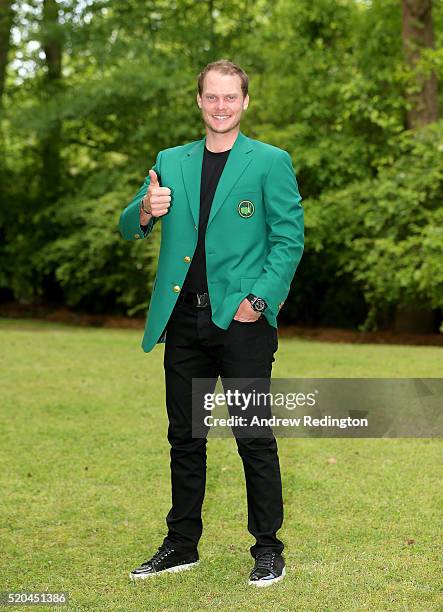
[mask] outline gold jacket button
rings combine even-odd
[[[191,259],[189,256],[185,256],[184,258],[184,262],[186,263],[190,263]]]
[[[137,239],[141,238],[140,237],[140,234],[136,233],[135,235],[134,233],[134,238]]]
[[[180,286],[176,285],[173,287],[173,291],[177,293],[179,293],[181,289]]]

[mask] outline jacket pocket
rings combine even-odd
[[[242,277],[240,280],[240,287],[241,291],[250,291],[257,280],[257,277]]]
[[[247,185],[236,185],[232,190],[230,193],[233,195],[239,195],[237,194],[243,195],[241,194],[250,195],[254,194],[257,195],[261,195],[262,193],[262,189],[261,191],[260,185],[249,185],[245,184]]]

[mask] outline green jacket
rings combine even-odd
[[[212,204],[206,234],[207,281],[212,311],[212,320],[220,328],[227,329],[241,302],[250,292],[265,299],[268,305],[264,315],[272,326],[277,327],[277,315],[290,290],[290,285],[303,252],[304,239],[303,209],[291,158],[287,152],[274,146],[252,139],[239,132],[220,178]],[[140,226],[139,217],[140,203],[149,186],[149,174],[133,199],[121,214],[118,229],[125,240],[143,239],[148,236],[156,222],[161,219],[162,227],[159,260],[142,343],[143,350],[148,353],[157,343],[165,341],[165,329],[189,267],[197,242],[202,161],[206,137],[200,140],[159,152],[154,168],[159,177],[160,185],[171,188],[172,198],[168,213],[160,218],[152,218],[145,233]]]

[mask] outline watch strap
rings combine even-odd
[[[254,295],[254,294],[249,293],[246,297],[251,304],[252,308],[257,312],[265,312],[263,311],[267,309],[267,304],[265,300],[264,299]],[[264,308],[257,308],[257,304],[258,300],[264,304]]]

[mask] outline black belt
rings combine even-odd
[[[182,291],[178,297],[178,302],[181,302],[193,305],[199,308],[206,308],[210,306],[209,295],[208,293],[199,293],[187,291]]]

